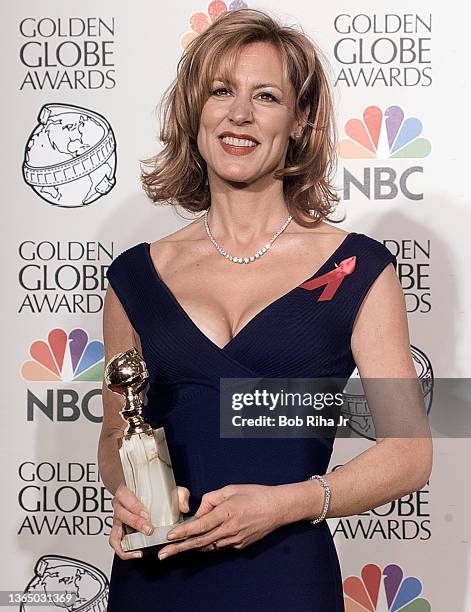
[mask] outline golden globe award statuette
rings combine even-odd
[[[163,427],[154,430],[141,416],[142,402],[140,393],[145,386],[149,376],[145,362],[135,347],[119,353],[110,360],[105,369],[105,382],[111,391],[124,395],[126,404],[120,414],[127,423],[123,438],[119,442],[119,452],[126,485],[140,500],[149,511],[149,519],[154,527],[153,535],[147,536],[123,523],[124,536],[122,540],[122,550],[130,551],[169,542],[166,537],[171,528],[182,522],[183,518],[179,509],[177,488]]]

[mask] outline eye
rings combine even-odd
[[[278,102],[278,100],[275,96],[270,93],[266,92],[263,92],[259,95],[264,96],[268,96],[272,101],[277,102]]]
[[[227,88],[221,87],[219,88],[217,88],[211,91],[211,95],[216,95],[220,92],[226,92],[228,91]]]
[[[217,89],[213,89],[211,93],[212,97],[218,94],[218,92],[223,91],[230,91],[225,87],[218,87]],[[275,96],[270,93],[266,91],[265,91],[258,95],[265,96],[269,96],[273,102],[278,102],[278,100]]]

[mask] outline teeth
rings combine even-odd
[[[223,139],[222,139],[224,143],[229,145],[243,147],[254,147],[258,144],[257,143],[253,141],[245,139],[240,139],[232,137],[223,137]]]

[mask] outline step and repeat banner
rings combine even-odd
[[[157,103],[174,76],[183,47],[222,13],[248,6],[245,2],[185,0],[173,5],[145,0],[130,3],[105,1],[72,3],[47,0],[2,4],[2,182],[4,186],[2,251],[4,280],[3,421],[2,465],[3,603],[14,609],[27,609],[16,594],[35,590],[72,592],[79,600],[70,610],[105,610],[113,551],[107,543],[112,519],[111,497],[101,481],[96,459],[102,413],[101,390],[104,364],[102,314],[107,268],[119,252],[141,241],[152,242],[190,222],[190,214],[180,215],[171,207],[151,205],[139,185],[139,161],[159,150]],[[409,318],[412,357],[423,385],[427,409],[433,414],[433,387],[436,377],[465,378],[470,375],[471,331],[466,325],[471,309],[468,263],[471,213],[468,188],[469,80],[469,8],[457,3],[395,3],[368,0],[360,7],[337,0],[316,5],[306,0],[272,1],[248,7],[265,10],[288,24],[300,24],[325,52],[334,89],[339,135],[337,184],[343,192],[339,212],[347,214],[344,229],[366,233],[382,242],[396,255]],[[360,515],[328,520],[341,559],[347,612],[401,611],[471,612],[470,494],[467,473],[471,452],[467,437],[437,436],[434,441],[434,469],[428,485],[419,491]],[[329,472],[374,444],[364,401],[358,401],[355,422],[359,437],[336,441]]]

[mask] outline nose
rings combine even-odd
[[[252,102],[250,97],[240,95],[236,95],[232,103],[229,108],[228,115],[228,119],[232,122],[236,124],[242,124],[248,122],[252,122],[253,118],[253,113]]]

